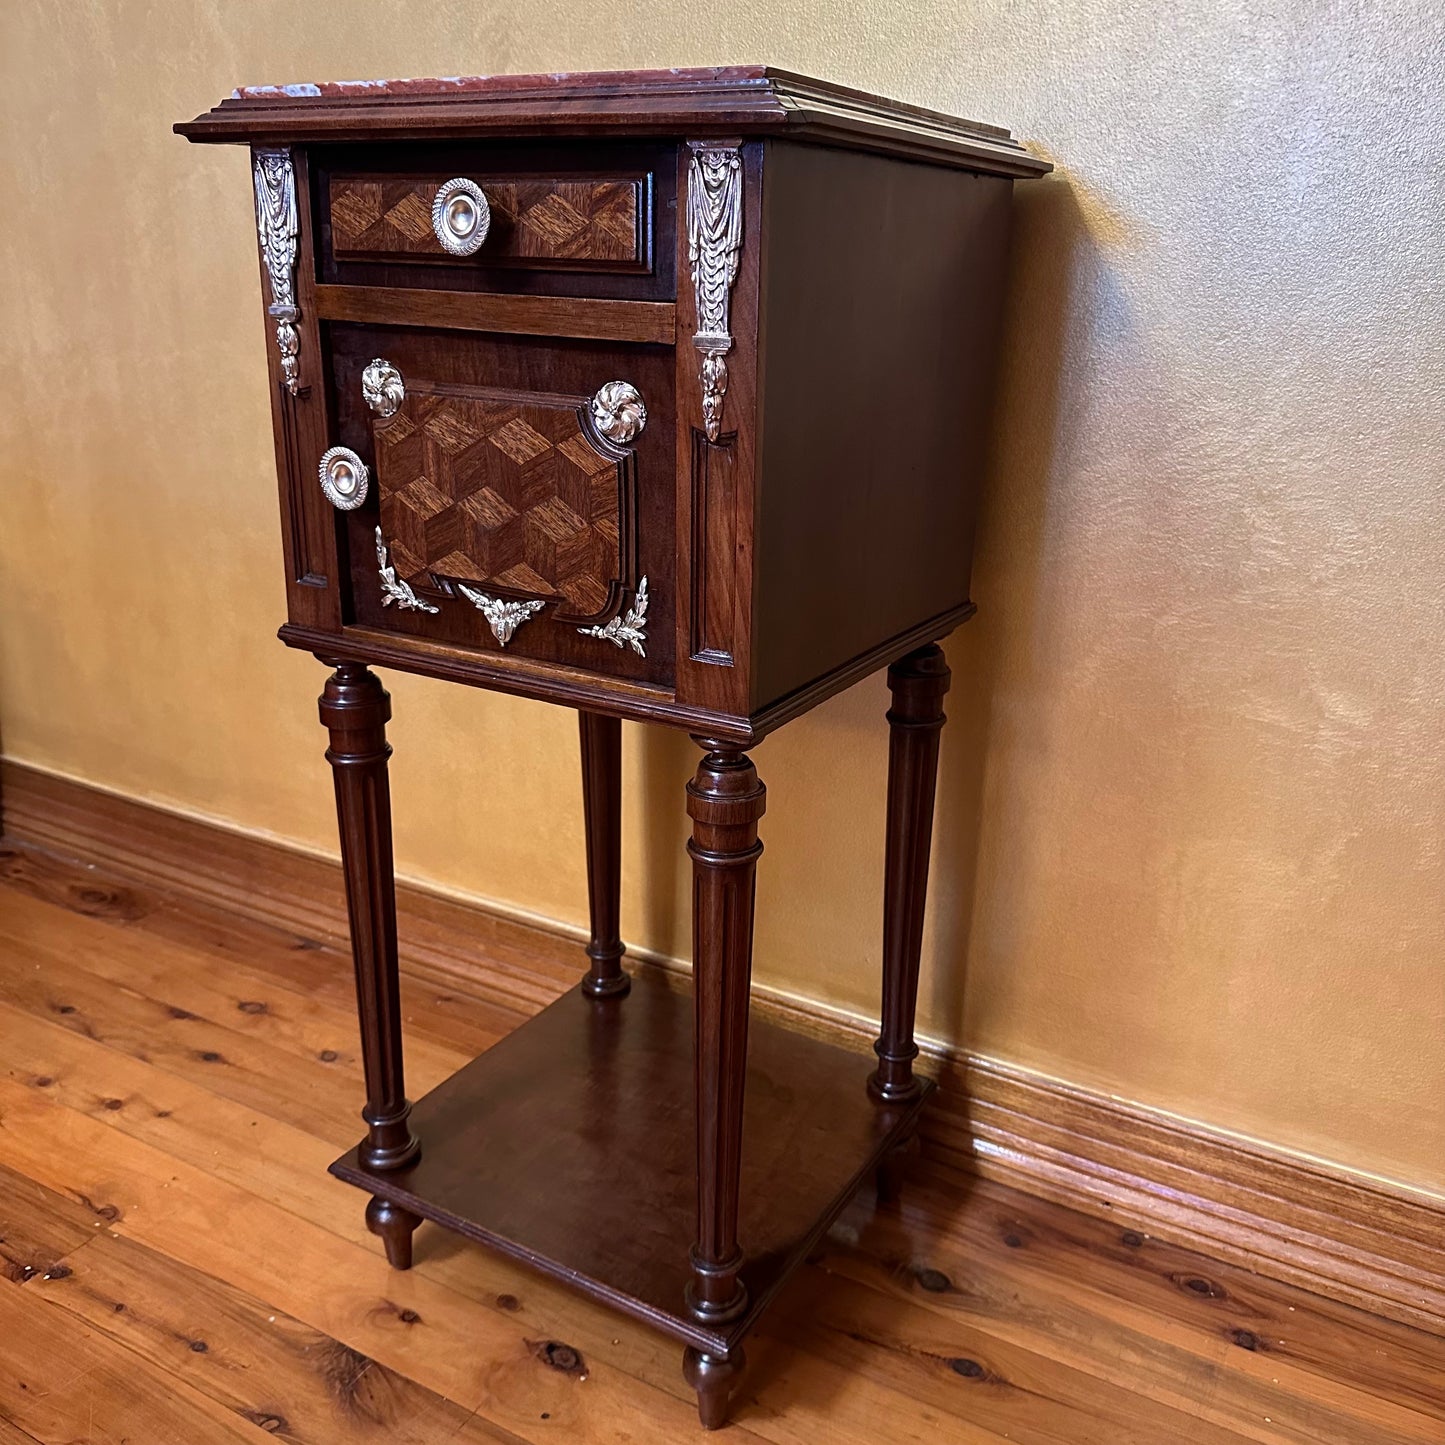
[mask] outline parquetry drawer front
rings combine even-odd
[[[326,284],[668,301],[676,297],[676,145],[619,141],[552,143],[511,139],[487,144],[426,144],[353,148],[318,146],[310,156],[319,279]]]
[[[474,177],[437,175],[421,178],[333,175],[328,188],[333,255],[340,259],[429,258],[447,263],[464,254],[492,264],[564,269],[643,270],[648,262],[647,227],[649,223],[646,176],[585,178],[499,177],[483,174]]]

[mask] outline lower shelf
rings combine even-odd
[[[361,1167],[354,1149],[330,1166],[335,1176],[558,1278],[705,1351],[725,1351],[738,1341],[873,1168],[908,1132],[924,1098],[898,1108],[878,1105],[865,1093],[871,1060],[754,1018],[750,1025],[739,1231],[750,1303],[747,1315],[722,1329],[699,1325],[682,1304],[696,1208],[692,998],[655,974],[643,974],[625,999],[596,1001],[573,989],[415,1104],[411,1121],[422,1145],[421,1157],[406,1170],[379,1174]]]

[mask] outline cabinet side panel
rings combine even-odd
[[[679,155],[678,286],[676,362],[678,438],[678,536],[677,695],[679,702],[746,718],[749,694],[757,412],[758,275],[765,244],[762,207],[764,148],[762,143],[723,139],[681,146]],[[699,151],[738,159],[730,187],[720,182],[709,207],[703,203],[693,162]],[[703,295],[694,284],[690,240],[695,237]],[[709,372],[708,347],[716,352]],[[735,274],[725,263],[735,257]]]
[[[995,366],[1005,278],[1011,181],[912,162],[782,141],[768,143],[759,478],[752,712],[756,713],[890,640],[967,605],[976,504]]]

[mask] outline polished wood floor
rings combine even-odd
[[[274,1437],[320,1445],[360,1442],[669,1442],[702,1437],[672,1343],[427,1225],[410,1274],[390,1272],[363,1224],[360,1196],[326,1175],[328,1161],[357,1138],[361,1084],[347,960],[333,949],[181,898],[162,896],[20,848],[0,849],[0,1256],[0,1445],[200,1445]],[[749,1374],[727,1440],[795,1445],[892,1442],[1040,1445],[1240,1445],[1441,1445],[1445,1440],[1445,1342],[1192,1254],[1137,1233],[1126,1218],[1101,1222],[920,1162],[895,1206],[860,1197],[748,1344]],[[512,1012],[413,983],[405,992],[412,1096],[432,1086],[520,1021]]]

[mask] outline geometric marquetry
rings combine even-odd
[[[597,264],[641,264],[645,257],[639,220],[642,199],[640,179],[492,179],[476,177],[487,198],[491,215],[490,231],[475,260],[480,264],[496,260],[570,261]],[[433,233],[431,214],[433,198],[446,175],[425,180],[336,177],[330,183],[332,254],[448,256]]]
[[[594,620],[616,603],[616,588],[623,583],[621,539],[629,506],[630,460],[602,454],[583,430],[578,399],[473,388],[435,388],[408,383],[404,404],[391,418],[373,421],[382,532],[398,575],[414,586],[435,587],[438,581],[462,581],[531,598],[558,599],[562,617]]]

